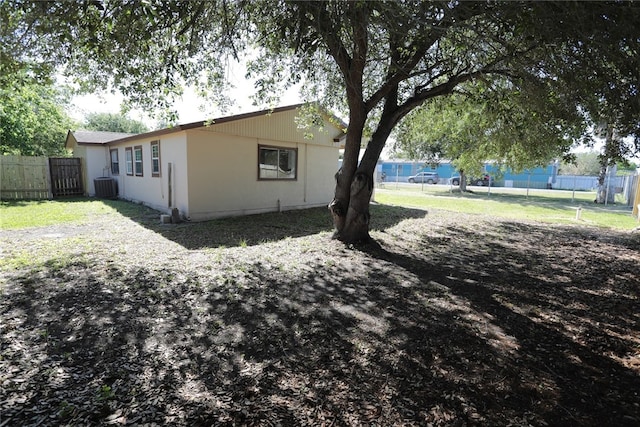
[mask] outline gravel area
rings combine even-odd
[[[372,244],[351,247],[332,240],[329,216],[325,209],[264,215],[202,223],[160,224],[158,213],[142,207],[98,215],[86,223],[0,232],[0,427],[22,425],[228,425],[447,426],[640,425],[640,234],[581,227],[507,221],[484,216],[373,205]]]

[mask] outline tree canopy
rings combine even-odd
[[[563,175],[591,175],[596,176],[600,171],[599,153],[592,151],[590,152],[586,152],[576,153],[571,161],[566,161],[561,164],[559,173]]]
[[[371,176],[383,147],[393,128],[414,109],[428,102],[436,110],[446,103],[449,117],[438,116],[438,120],[450,120],[440,124],[440,143],[460,141],[462,135],[471,128],[455,121],[462,116],[474,116],[488,125],[475,142],[477,148],[523,166],[568,149],[602,105],[624,104],[616,116],[631,129],[637,128],[639,110],[633,103],[633,94],[637,95],[639,30],[633,22],[639,18],[639,9],[634,3],[508,2],[294,2],[267,9],[256,5],[257,26],[264,42],[259,72],[271,71],[264,84],[269,88],[271,75],[277,80],[285,75],[281,69],[293,69],[292,80],[302,75],[311,82],[309,92],[336,105],[346,105],[349,113],[349,127],[343,165],[337,176],[336,192],[331,207],[339,237],[348,241],[365,240],[369,220],[367,205],[372,185]],[[358,162],[360,143],[367,127],[371,129],[363,159]],[[597,61],[596,79],[589,61]],[[547,120],[536,120],[532,112]]]
[[[67,114],[64,108],[68,98],[68,92],[62,88],[49,84],[37,82],[27,75],[20,74],[20,78],[14,81],[13,88],[0,87],[0,154],[22,155],[29,156],[61,156],[66,154],[64,146],[66,133],[73,125],[73,121]]]
[[[565,101],[559,98],[555,92],[546,88],[521,86],[517,91],[492,82],[494,87],[487,87],[482,81],[470,85],[465,85],[450,96],[434,99],[413,111],[397,127],[395,149],[414,159],[450,159],[459,170],[479,174],[485,161],[490,161],[517,170],[545,164],[563,155],[581,135],[585,122],[576,109],[565,109]]]
[[[623,14],[637,15],[638,8],[618,2],[577,9],[571,20],[559,15],[556,22],[565,22],[565,26],[549,25],[548,34],[541,34],[543,46],[536,59],[527,66],[531,71],[511,70],[507,79],[480,79],[473,83],[476,90],[468,90],[468,84],[458,86],[449,100],[436,100],[416,109],[398,129],[398,149],[414,158],[424,158],[435,154],[451,158],[458,164],[471,170],[486,160],[495,160],[516,169],[545,163],[566,154],[570,148],[579,144],[593,145],[597,137],[608,138],[600,159],[609,164],[614,164],[640,151],[640,109],[638,91],[640,68],[638,53],[639,32],[635,29],[623,28],[627,18]],[[592,22],[597,29],[589,35],[577,31]],[[552,43],[548,40],[557,34],[561,37]],[[459,132],[452,132],[449,126],[455,126]],[[547,15],[541,13],[540,18],[548,19]],[[444,128],[446,136],[440,131]]]
[[[96,88],[118,90],[132,103],[148,111],[167,110],[181,94],[185,84],[193,85],[217,102],[226,102],[225,58],[236,47],[231,44],[238,36],[229,29],[233,27],[237,4],[220,1],[195,2],[178,0],[139,2],[92,0],[72,2],[4,0],[0,4],[0,61],[2,69],[7,75],[27,64],[39,70],[41,76],[50,76],[55,71],[61,72],[76,84],[80,91],[90,92]],[[10,79],[0,80],[2,84],[10,83]]]
[[[141,121],[132,119],[125,115],[113,113],[90,113],[86,115],[83,125],[84,128],[88,130],[104,131],[128,133],[132,133],[136,134],[148,132],[149,128]]]
[[[281,87],[303,82],[305,95],[331,108],[344,111],[349,123],[343,165],[336,175],[336,192],[330,206],[338,238],[350,242],[368,239],[369,205],[375,165],[392,130],[407,114],[430,100],[455,94],[465,95],[464,87],[480,81],[491,94],[482,108],[503,107],[498,96],[501,92],[526,94],[529,98],[538,96],[534,88],[543,88],[543,100],[558,100],[587,113],[594,120],[599,114],[621,134],[637,132],[638,127],[638,75],[640,6],[632,1],[582,2],[350,1],[285,1],[265,0],[229,2],[224,0],[203,2],[177,1],[120,2],[101,0],[69,3],[5,0],[0,13],[2,52],[10,67],[31,61],[50,66],[66,64],[66,72],[76,76],[83,87],[111,85],[140,104],[166,106],[186,82],[215,94],[224,94],[225,59],[250,52],[249,73],[257,78],[257,93],[272,103]],[[358,158],[363,136],[367,138],[365,154]],[[555,138],[559,150],[564,149],[565,139]],[[515,104],[532,100],[514,95]],[[522,144],[539,144],[539,140],[527,139]]]

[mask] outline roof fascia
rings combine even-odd
[[[153,131],[110,141],[105,143],[107,145],[123,143],[141,139],[154,138],[160,136],[179,132],[194,129],[225,123],[242,120],[273,114],[294,110],[306,105],[302,103],[293,105],[257,111],[230,116],[201,121],[193,122],[172,127]],[[343,123],[341,119],[325,110],[321,109],[324,115],[325,113],[327,121],[337,129],[341,131],[340,140],[344,139],[347,125]]]

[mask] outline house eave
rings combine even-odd
[[[151,139],[165,135],[176,133],[189,130],[214,126],[220,124],[247,119],[284,112],[294,110],[307,104],[295,104],[293,105],[263,110],[218,118],[177,125],[172,127],[134,135],[106,142],[107,145],[124,143],[142,139]],[[345,127],[334,125],[342,132],[339,138],[342,147],[344,144],[344,139],[345,135],[344,130],[347,127],[340,121],[339,123]]]

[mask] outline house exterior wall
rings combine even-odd
[[[333,146],[333,137],[338,137],[341,133],[337,128],[325,120],[324,129],[312,129],[312,136],[306,135],[304,131],[297,128],[296,119],[298,112],[295,108],[291,110],[269,115],[261,115],[242,120],[220,123],[202,129],[226,134],[259,138],[267,140],[296,142],[306,144]]]
[[[95,192],[94,179],[102,177],[110,177],[110,165],[108,148],[103,145],[78,145],[74,150],[74,156],[83,158],[82,167],[85,180],[84,185],[85,191],[88,196],[95,196]]]
[[[189,208],[188,173],[187,147],[186,142],[187,136],[185,131],[175,135],[168,135],[160,139],[161,171],[161,179],[163,183],[165,191],[165,205],[168,213],[172,208],[176,208],[181,212],[188,212]],[[169,176],[169,169],[171,169],[171,176]],[[171,189],[169,189],[169,183],[171,183]],[[171,197],[169,201],[169,192]]]
[[[170,212],[174,206],[182,212],[188,211],[187,169],[186,150],[185,142],[186,138],[185,131],[174,134],[166,135],[159,138],[149,137],[112,145],[106,148],[107,156],[110,149],[118,149],[119,175],[109,175],[114,177],[118,183],[119,197],[130,201],[143,203],[151,208],[164,212]],[[142,176],[136,176],[134,164],[134,175],[128,175],[126,169],[126,149],[131,147],[132,153],[136,146],[142,147]],[[160,141],[160,176],[152,176],[151,141]],[[169,174],[169,163],[171,163],[171,178]],[[171,181],[171,191],[169,191],[169,181]]]
[[[308,145],[307,166],[306,165],[307,172],[306,176],[307,188],[306,193],[308,202],[314,205],[323,205],[327,206],[331,201],[334,195],[335,185],[335,174],[338,170],[339,156],[338,150],[332,149],[328,149],[322,146]]]
[[[203,220],[221,217],[295,209],[326,205],[330,201],[333,188],[332,171],[337,168],[339,150],[328,143],[324,146],[311,145],[304,143],[234,135],[213,132],[206,130],[195,130],[188,133],[188,172],[190,208],[188,214],[191,220]],[[258,180],[258,150],[260,145],[297,149],[297,178],[293,180]]]
[[[271,114],[261,112],[219,119],[209,125],[194,123],[134,136],[130,135],[98,145],[79,147],[70,132],[67,145],[84,159],[89,194],[95,195],[93,179],[108,175],[116,180],[119,198],[144,204],[159,211],[168,213],[176,207],[182,216],[194,220],[203,220],[221,217],[327,205],[331,199],[334,184],[333,175],[337,168],[340,143],[337,139],[344,135],[341,130],[327,120],[324,129],[314,129],[312,137],[297,129],[295,119],[297,112],[294,105]],[[261,145],[296,151],[296,179],[259,179],[259,149]],[[134,158],[137,145],[142,149],[142,176],[136,175],[134,162],[132,175],[127,174],[126,152],[129,147]],[[152,174],[152,141],[160,141],[160,176]],[[275,159],[266,153],[263,157],[262,174],[279,173],[290,168],[281,169],[271,162]],[[118,153],[119,173],[112,175],[110,151],[115,149]]]

